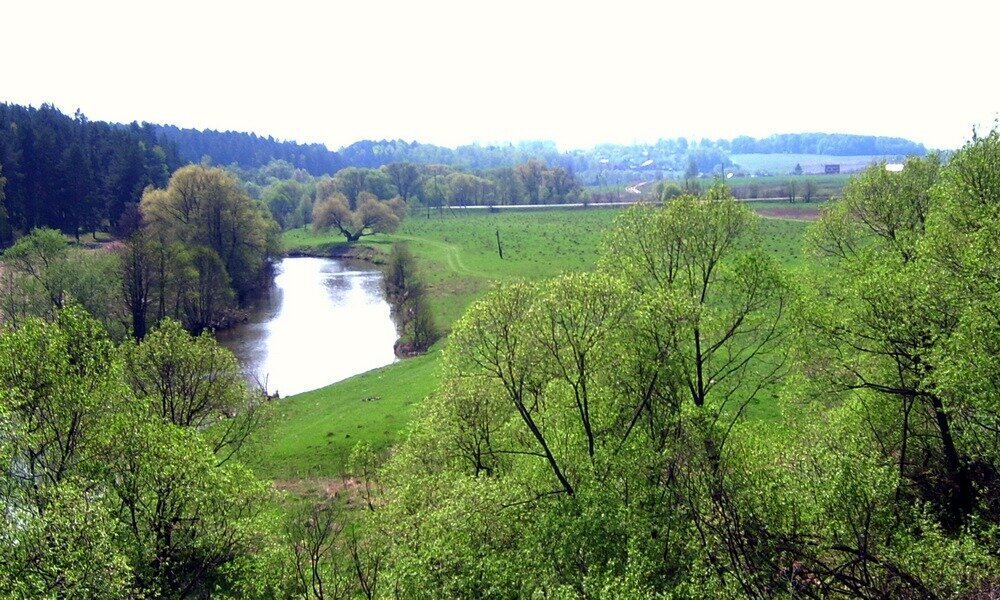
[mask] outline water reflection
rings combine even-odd
[[[273,287],[253,310],[248,323],[218,333],[219,340],[239,357],[249,373],[267,384],[268,390],[285,396],[321,387],[394,361],[393,345],[397,337],[396,327],[391,319],[389,306],[382,296],[379,272],[348,261],[316,258],[286,258],[278,265]]]

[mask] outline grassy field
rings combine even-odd
[[[859,171],[877,161],[897,158],[878,155],[865,155],[843,156],[807,154],[734,154],[730,156],[732,162],[751,172],[763,171],[777,175],[784,175],[791,174],[797,164],[801,165],[805,174],[823,174],[825,164],[837,164],[841,166],[841,171],[845,173]]]
[[[465,308],[493,282],[517,278],[540,279],[566,272],[586,270],[595,267],[603,236],[609,231],[620,210],[594,209],[499,213],[433,214],[430,219],[410,216],[396,234],[367,237],[364,244],[386,252],[393,241],[407,240],[427,281],[436,318],[444,330],[448,330]],[[399,362],[330,386],[281,400],[255,462],[261,474],[280,480],[337,476],[345,470],[348,456],[356,443],[364,440],[379,448],[392,444],[410,419],[412,408],[434,389],[438,381],[437,360],[445,339],[422,357]],[[763,218],[760,229],[766,251],[785,265],[796,268],[806,264],[801,242],[807,223],[801,219]],[[303,229],[285,233],[286,248],[302,251],[317,250],[343,240],[331,234],[316,235]],[[753,418],[774,418],[777,409],[762,403],[749,411]],[[755,203],[757,210],[789,209],[786,203]],[[495,242],[499,230],[505,258],[500,259]],[[816,205],[805,205],[801,211],[816,210]]]
[[[836,175],[807,175],[795,176],[791,175],[777,176],[745,177],[735,177],[728,180],[727,184],[735,197],[742,199],[769,198],[787,198],[789,191],[789,184],[795,184],[797,201],[802,201],[807,183],[811,183],[813,187],[813,199],[818,201],[841,197],[844,186],[850,179],[852,175],[842,174]]]
[[[334,477],[344,473],[351,451],[358,442],[367,442],[377,449],[385,448],[398,438],[400,432],[409,420],[413,406],[433,391],[438,381],[437,369],[439,349],[435,348],[427,354],[365,373],[326,387],[281,400],[263,435],[263,446],[255,454],[254,462],[257,471],[263,476],[283,480],[319,477]]]

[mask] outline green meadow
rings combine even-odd
[[[446,333],[470,303],[486,291],[492,282],[516,279],[541,279],[567,272],[589,270],[596,266],[603,237],[610,230],[621,209],[580,209],[489,213],[485,211],[450,212],[410,215],[395,234],[370,236],[358,242],[380,254],[388,251],[394,241],[408,241],[428,286],[438,326]],[[265,432],[256,465],[261,474],[278,480],[290,480],[337,476],[345,472],[351,449],[359,442],[366,442],[378,449],[390,447],[405,428],[416,405],[434,389],[438,381],[438,357],[446,339],[436,344],[425,356],[409,359],[315,390],[281,400]],[[808,220],[794,217],[797,210],[807,218],[817,211],[817,204],[801,206],[782,203],[754,203],[754,208],[763,214],[759,229],[766,252],[787,267],[801,270],[807,263],[801,244]],[[288,251],[322,254],[342,242],[343,237],[300,229],[284,233],[284,242]],[[749,416],[774,420],[779,414],[777,406],[750,406]],[[792,211],[791,216],[771,217],[768,211]],[[497,247],[497,232],[504,252],[501,260]]]
[[[800,165],[806,174],[823,174],[825,164],[839,164],[843,173],[854,172],[862,170],[871,164],[891,157],[876,155],[851,155],[847,156],[835,155],[800,154],[778,154],[734,154],[729,157],[733,163],[751,172],[760,171],[770,172],[779,175],[786,175],[791,174],[796,165]]]

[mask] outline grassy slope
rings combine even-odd
[[[485,291],[491,281],[516,278],[539,279],[563,272],[586,270],[595,266],[602,237],[609,230],[619,210],[596,209],[571,211],[561,210],[525,213],[481,213],[408,218],[396,235],[371,237],[369,245],[386,250],[394,240],[408,240],[430,287],[433,309],[440,325],[447,331],[469,303]],[[257,463],[261,474],[278,479],[337,476],[345,469],[347,457],[356,442],[367,441],[380,448],[392,443],[409,420],[413,407],[436,387],[439,375],[437,368],[441,342],[426,356],[403,361],[332,385],[283,400],[269,429]],[[767,252],[789,267],[802,265],[801,239],[805,222],[763,218],[761,231]],[[285,244],[291,249],[313,248],[339,241],[334,235],[317,235],[301,230],[285,233]],[[764,403],[750,410],[751,417],[774,418],[777,409]],[[504,250],[504,260],[498,257],[495,232],[499,231]]]
[[[338,476],[346,468],[351,450],[358,442],[366,441],[376,448],[385,448],[393,442],[409,419],[414,405],[432,392],[437,382],[437,367],[439,350],[368,372],[320,389],[300,394],[281,401],[264,436],[264,445],[255,461],[259,474],[276,479],[290,479]]]

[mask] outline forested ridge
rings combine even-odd
[[[0,103],[0,168],[6,180],[3,210],[0,214],[0,243],[9,244],[13,239],[13,230],[26,232],[36,227],[52,227],[72,234],[115,225],[127,206],[138,202],[144,188],[149,185],[163,186],[173,171],[184,164],[173,144],[163,141],[152,126],[135,124],[124,126],[89,120],[78,112],[71,118],[49,105],[33,108]]]
[[[274,160],[282,160],[315,176],[326,174],[331,175],[347,164],[337,152],[330,151],[323,144],[301,144],[289,141],[281,141],[251,133],[180,128],[170,125],[152,125],[159,137],[175,145],[180,155],[186,162],[197,163],[208,157],[213,164],[224,165],[235,164],[244,168],[259,168]]]

